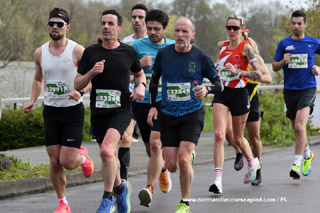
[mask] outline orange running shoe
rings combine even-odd
[[[146,186],[148,187],[143,188],[139,193],[140,205],[142,205],[146,207],[150,207],[151,206],[152,196],[154,192],[151,186]]]
[[[163,193],[167,193],[170,192],[171,188],[172,188],[172,184],[170,176],[170,173],[167,168],[163,173],[160,174],[159,181],[159,186],[161,190]]]
[[[90,157],[89,157],[87,149],[84,147],[80,147],[79,154],[85,156],[86,158],[85,162],[81,165],[83,173],[86,178],[88,178],[92,176],[94,171],[94,164]]]
[[[59,204],[58,208],[53,212],[56,213],[71,213],[71,209],[70,209],[69,205],[64,203],[63,200],[61,200],[60,199]]]

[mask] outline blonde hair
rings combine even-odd
[[[252,47],[255,52],[255,53],[259,54],[259,51],[257,43],[251,38],[249,37],[247,32],[242,31],[242,36],[244,39],[244,40],[248,42],[251,47]],[[238,20],[240,23],[240,27],[243,29],[247,28],[246,27],[245,20],[242,16],[232,15],[231,15],[227,18],[226,25],[227,25],[229,20]]]

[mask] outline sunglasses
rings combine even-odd
[[[56,21],[48,21],[48,25],[52,28],[53,28],[55,24],[58,28],[62,28],[65,24],[64,22]]]
[[[226,29],[230,31],[233,29],[233,31],[237,31],[242,28],[239,26],[226,26]]]

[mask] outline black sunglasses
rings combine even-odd
[[[226,29],[230,31],[233,29],[234,31],[238,31],[241,27],[239,26],[226,26]]]
[[[55,24],[58,28],[62,28],[65,24],[64,22],[56,21],[48,21],[48,25],[52,28],[53,28]]]

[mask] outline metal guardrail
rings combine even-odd
[[[22,98],[9,98],[1,99],[0,97],[0,120],[1,118],[2,110],[3,108],[12,109],[18,109],[23,108],[23,104],[28,102],[30,99],[30,97],[24,97]],[[270,85],[266,86],[262,85],[259,85],[258,89],[259,91],[274,90],[279,89],[283,89],[283,85]],[[83,102],[85,106],[89,106],[90,99],[90,95],[89,94],[85,94],[83,97]],[[43,104],[44,98],[43,96],[39,96],[36,103],[35,108],[41,107]],[[208,106],[206,107],[213,105],[210,103],[204,103],[204,106]],[[210,85],[210,83],[205,82],[204,85]],[[213,96],[213,94],[209,94],[208,96]]]

